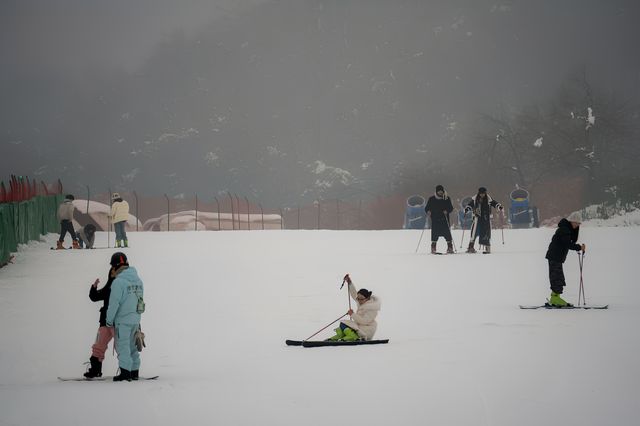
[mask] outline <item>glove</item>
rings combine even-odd
[[[345,281],[349,284],[352,284],[352,282],[350,278],[349,274],[346,274],[343,279]]]
[[[505,208],[501,205],[503,204],[497,203],[497,205],[496,206],[499,211],[503,211],[504,209]]]
[[[466,206],[464,210],[465,214],[470,213],[472,210],[471,206]]]

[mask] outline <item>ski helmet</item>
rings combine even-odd
[[[117,268],[124,265],[128,266],[128,260],[125,254],[121,252],[117,252],[112,255],[110,262],[110,265],[115,268]]]

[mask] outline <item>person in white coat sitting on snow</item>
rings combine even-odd
[[[351,320],[342,320],[338,328],[335,329],[336,335],[328,339],[334,341],[344,341],[371,340],[376,332],[377,326],[376,318],[381,306],[381,301],[368,290],[363,288],[357,291],[348,274],[344,278],[348,285],[348,290],[350,295],[355,301],[357,305],[357,309],[355,312],[350,308],[347,314],[351,316]]]

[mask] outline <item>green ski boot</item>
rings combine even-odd
[[[123,240],[124,243],[123,247],[128,248],[128,240]]]
[[[350,328],[346,328],[344,331],[344,336],[342,340],[345,341],[351,342],[352,341],[356,341],[360,339],[358,335],[355,331]]]
[[[556,307],[566,307],[571,305],[565,301],[559,294],[552,291],[549,300],[549,304]]]
[[[121,247],[121,243],[120,240],[116,240],[116,248],[120,248]]]
[[[345,335],[343,332],[344,331],[340,328],[337,328],[334,330],[336,333],[337,334],[327,339],[327,341],[338,341],[343,339]]]

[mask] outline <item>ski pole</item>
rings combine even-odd
[[[348,288],[347,286],[347,293],[349,310],[351,310],[351,300]],[[347,283],[347,278],[349,278],[349,274],[346,274],[340,287],[341,290],[345,283],[346,281]]]
[[[504,215],[504,210],[502,210],[501,213],[501,228],[502,238],[502,242],[503,246],[505,244],[504,239],[504,224],[505,220]]]
[[[463,218],[462,223],[461,225],[463,230],[460,247],[462,250],[463,246],[464,237],[465,229],[464,224],[466,220],[466,213],[463,213]]]
[[[307,338],[303,340],[306,341],[320,333],[320,332],[324,330],[347,315],[347,313],[345,313],[338,318],[327,325],[310,336]]]
[[[445,219],[449,230],[451,233],[451,229],[449,220],[448,215],[445,214]],[[455,247],[455,244],[453,244],[453,238],[451,238],[452,245],[455,253],[457,253],[457,251]]]
[[[578,306],[580,306],[581,297],[582,297],[582,301],[584,305],[586,305],[586,301],[583,280],[583,268],[584,256],[584,252],[580,251],[582,252],[578,252],[579,268],[580,273],[579,290]]]
[[[424,232],[426,228],[426,224],[425,222],[425,227],[423,227],[418,244],[415,250],[415,253],[417,253],[421,243],[421,241],[423,237]]]

